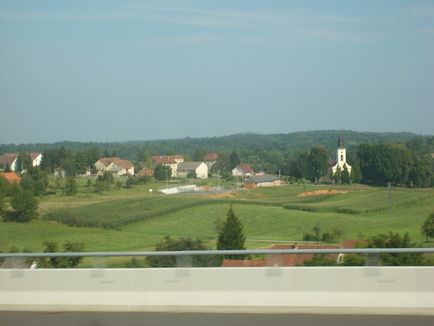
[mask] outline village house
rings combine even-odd
[[[254,175],[254,172],[250,165],[241,163],[242,164],[240,164],[232,170],[232,176],[236,176],[247,177]]]
[[[99,175],[103,174],[104,172],[108,172],[112,173],[116,176],[130,175],[134,175],[134,167],[132,163],[128,160],[121,159],[117,157],[105,157],[100,159],[95,163],[95,167]]]
[[[214,152],[208,152],[204,157],[204,161],[207,166],[208,166],[208,170],[210,171],[213,165],[216,164],[218,158],[218,154]]]
[[[168,156],[152,156],[152,160],[154,164],[160,164],[164,166],[169,166],[171,169],[172,174],[171,177],[176,177],[177,175],[177,171],[178,163],[184,162],[184,160],[183,156],[179,155],[172,155]]]
[[[187,174],[193,173],[198,178],[204,179],[208,178],[208,166],[203,162],[179,162],[177,166],[177,176],[180,177],[185,177],[189,175]]]
[[[260,175],[250,176],[249,178],[244,181],[244,188],[247,189],[252,189],[256,188],[265,187],[280,186],[281,184],[281,179],[277,176],[265,174]]]
[[[19,154],[17,153],[6,153],[0,156],[0,169],[5,170],[6,170],[8,166],[10,170],[13,171],[22,170],[22,167],[15,166],[17,165],[17,161]],[[43,155],[41,153],[37,152],[32,152],[28,154],[30,158],[33,167],[38,166],[41,164]]]

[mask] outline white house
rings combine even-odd
[[[32,164],[33,167],[38,166],[40,166],[42,161],[43,155],[41,153],[37,152],[33,152],[29,154],[30,158],[31,158]]]
[[[177,176],[180,177],[185,177],[190,173],[195,173],[196,177],[199,178],[204,179],[208,178],[208,165],[203,162],[179,162],[177,166]]]
[[[250,165],[244,164],[242,163],[240,164],[232,170],[232,176],[236,176],[247,177],[254,175],[254,172]]]
[[[182,162],[184,162],[184,160],[183,156],[179,155],[172,155],[168,156],[152,156],[152,160],[154,164],[160,164],[164,166],[169,166],[171,169],[172,175],[170,176],[175,177],[177,176],[177,172],[178,164]]]
[[[6,153],[0,156],[0,169],[5,170],[8,165],[10,169],[12,171],[22,170],[22,167],[18,167],[17,164],[19,154],[17,153]],[[27,154],[30,158],[33,167],[40,166],[42,159],[43,155],[41,153],[37,152],[32,152]]]
[[[339,138],[337,152],[337,156],[335,161],[330,161],[329,165],[333,172],[334,175],[339,167],[341,171],[343,171],[345,166],[350,174],[351,174],[351,166],[347,163],[346,158],[346,149],[344,144],[343,135],[341,131]]]
[[[134,175],[134,167],[132,163],[128,160],[124,160],[117,157],[105,157],[100,159],[95,163],[95,167],[97,171],[97,174],[101,174],[105,172],[110,172],[118,176],[127,175]]]

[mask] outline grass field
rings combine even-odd
[[[324,232],[330,232],[335,228],[343,229],[343,239],[357,239],[391,231],[402,233],[409,232],[412,239],[430,247],[432,243],[425,243],[420,231],[421,224],[434,209],[434,189],[392,189],[392,214],[388,215],[388,193],[386,188],[375,188],[364,186],[340,186],[288,185],[279,187],[213,195],[179,195],[169,196],[148,192],[164,185],[154,184],[143,185],[130,189],[123,188],[99,194],[94,193],[82,183],[79,194],[70,197],[55,194],[42,198],[40,204],[40,218],[27,224],[0,222],[0,249],[7,252],[13,247],[38,251],[43,249],[42,241],[53,240],[58,242],[73,241],[83,242],[87,251],[119,251],[152,249],[166,234],[174,237],[183,236],[198,237],[204,239],[210,247],[214,247],[217,234],[215,223],[218,219],[223,220],[231,203],[236,214],[243,222],[248,248],[262,248],[277,242],[301,241],[305,232],[310,232],[314,225],[318,224]],[[333,195],[320,193],[331,189],[337,193]],[[82,227],[69,226],[65,224],[86,226]],[[301,196],[304,192],[308,192],[308,196]]]

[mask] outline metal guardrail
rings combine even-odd
[[[372,254],[395,253],[410,253],[414,254],[421,253],[434,253],[434,248],[355,248],[351,249],[275,249],[253,250],[212,250],[178,251],[144,251],[122,252],[81,252],[29,253],[0,253],[0,258],[22,258],[55,257],[132,257],[155,256],[187,256],[210,255],[265,255],[288,254]]]

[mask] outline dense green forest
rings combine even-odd
[[[263,151],[277,151],[283,155],[292,154],[298,151],[307,150],[316,145],[322,145],[329,151],[335,151],[339,133],[336,129],[328,131],[316,131],[296,132],[285,134],[271,134],[267,135],[257,134],[239,134],[227,136],[202,138],[191,138],[159,140],[117,142],[106,143],[102,142],[74,142],[68,141],[52,143],[20,144],[0,144],[0,154],[8,152],[25,152],[50,150],[62,147],[74,153],[80,151],[97,148],[110,153],[115,153],[123,158],[135,161],[142,159],[141,155],[145,150],[156,155],[162,155],[179,153],[193,156],[194,152],[199,149],[210,151],[228,153],[234,150],[238,152],[253,153]],[[359,144],[406,143],[417,136],[409,132],[391,133],[344,131],[345,142],[348,150],[355,149]]]

